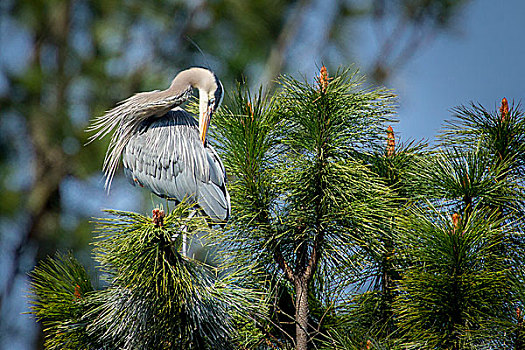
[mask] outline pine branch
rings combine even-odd
[[[434,346],[452,348],[459,346],[490,344],[493,339],[503,337],[506,329],[500,321],[508,317],[508,300],[512,293],[509,281],[509,260],[500,255],[500,249],[505,243],[502,221],[485,208],[474,207],[468,217],[458,221],[449,213],[441,212],[430,206],[429,209],[413,209],[412,213],[408,214],[400,227],[403,231],[403,242],[406,246],[407,268],[400,283],[400,293],[393,305],[399,320],[400,330],[406,335],[406,339],[430,347]]]
[[[31,298],[33,302],[30,310],[44,326],[45,340],[45,349],[76,349],[80,348],[89,349],[96,348],[97,344],[89,335],[87,329],[88,323],[84,320],[84,316],[91,306],[89,300],[94,291],[90,280],[84,268],[70,255],[57,254],[54,258],[49,258],[40,263],[30,274],[31,282]]]
[[[321,251],[324,239],[324,232],[320,230],[317,234],[314,241],[308,264],[304,273],[306,280],[310,280],[315,272],[317,268],[319,261],[321,257]]]
[[[50,260],[44,267],[33,271],[36,306],[33,312],[47,324],[51,325],[48,331],[50,348],[79,348],[164,349],[181,347],[186,349],[219,348],[232,348],[235,335],[234,323],[236,319],[249,319],[257,316],[265,307],[263,294],[250,287],[246,276],[247,270],[227,264],[220,263],[218,267],[212,267],[180,255],[180,239],[173,241],[173,237],[185,230],[190,234],[202,233],[210,230],[203,218],[186,219],[189,206],[181,203],[159,224],[159,217],[152,218],[129,212],[108,211],[112,216],[96,220],[97,236],[95,246],[95,253],[108,284],[105,289],[94,291],[81,278],[86,272],[73,260]]]
[[[286,277],[290,282],[294,283],[297,277],[297,275],[293,273],[293,271],[284,258],[279,248],[277,246],[274,251],[274,257],[279,266],[284,273]]]

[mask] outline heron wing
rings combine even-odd
[[[108,111],[102,116],[95,118],[91,125],[87,129],[88,132],[96,131],[97,132],[88,138],[88,144],[96,139],[101,139],[114,130],[105,158],[103,167],[106,178],[105,188],[109,190],[113,176],[118,166],[119,160],[127,144],[141,126],[145,120],[154,116],[161,116],[165,114],[173,108],[180,105],[186,101],[191,94],[191,86],[189,88],[179,93],[175,93],[164,91],[155,91],[139,93],[121,102],[114,108]]]
[[[209,168],[209,176],[208,181],[201,181],[198,186],[199,196],[199,206],[203,209],[206,214],[218,221],[227,221],[230,214],[230,200],[229,195],[225,186],[225,182],[226,176],[224,167],[220,159],[213,148],[209,145],[205,148],[206,150],[207,160]]]
[[[207,215],[216,221],[222,221],[228,218],[230,210],[230,201],[225,185],[225,175],[224,168],[216,152],[209,146],[204,147],[199,137],[197,121],[188,113],[178,107],[159,118],[151,118],[144,121],[137,132],[129,140],[123,152],[123,161],[125,174],[132,183],[149,189],[158,196],[172,198],[180,202],[184,200],[191,203],[197,203]]]

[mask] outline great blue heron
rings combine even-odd
[[[193,67],[178,73],[167,90],[138,93],[124,101],[101,117],[97,117],[87,131],[97,131],[89,138],[89,142],[102,138],[115,129],[106,154],[103,168],[106,178],[105,186],[108,191],[121,157],[125,174],[132,184],[147,188],[156,195],[180,202],[184,200],[190,203],[195,203],[215,222],[226,222],[230,213],[230,200],[225,184],[226,177],[224,167],[216,152],[207,142],[206,137],[211,116],[220,105],[223,97],[223,86],[215,74],[206,68]],[[191,95],[194,88],[199,90],[199,121],[180,107]]]

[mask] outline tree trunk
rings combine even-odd
[[[295,282],[296,294],[296,311],[295,315],[296,325],[296,350],[307,350],[308,334],[308,317],[309,313],[308,296],[308,283],[307,279],[303,276],[297,278]]]

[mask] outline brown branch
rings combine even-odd
[[[45,233],[55,231],[59,227],[58,214],[60,207],[56,203],[60,201],[59,185],[69,172],[69,162],[60,144],[54,140],[52,130],[70,122],[64,110],[67,103],[66,91],[69,80],[65,69],[68,51],[67,44],[71,15],[71,2],[66,2],[56,9],[61,15],[49,20],[49,23],[39,23],[47,30],[36,35],[33,44],[30,65],[42,70],[41,63],[42,47],[47,44],[57,47],[57,74],[53,81],[56,88],[56,97],[53,106],[41,106],[42,92],[47,85],[43,81],[39,90],[28,94],[24,103],[17,107],[27,119],[27,137],[33,151],[32,164],[35,180],[31,187],[24,196],[24,205],[28,219],[27,226],[19,241],[13,250],[14,254],[11,264],[12,268],[8,273],[6,280],[5,295],[9,295],[18,276],[23,272],[20,265],[21,259],[29,242],[36,241],[38,249],[36,255],[36,259],[42,258],[42,241],[46,241]],[[5,296],[0,295],[0,300]]]
[[[274,321],[271,319],[268,320],[271,325],[275,327],[283,334],[290,339],[294,346],[295,346],[295,338],[291,335],[287,333],[285,329],[280,325],[283,324],[295,324],[295,317],[291,315],[288,314],[280,309],[279,308],[279,313],[287,317],[292,321],[288,322],[282,322],[278,320]]]
[[[284,272],[285,276],[290,282],[295,283],[296,277],[293,272],[289,265],[287,263],[282,254],[282,253],[278,247],[276,247],[274,251],[274,258],[283,272]]]
[[[322,334],[321,331],[322,323],[324,319],[332,309],[331,305],[330,307],[326,307],[322,315],[317,323],[317,327],[309,326],[314,330],[314,334],[311,335],[312,339],[318,334]],[[333,301],[332,304],[333,306]]]
[[[300,245],[296,248],[297,254],[296,252],[295,271],[295,275],[299,277],[304,270],[308,257],[308,244],[306,240],[302,240],[299,244]]]
[[[319,229],[314,241],[311,254],[304,275],[307,281],[311,279],[317,268],[318,263],[321,255],[321,247],[324,241],[324,231],[321,229]]]
[[[267,330],[263,325],[256,321],[256,327],[268,337],[272,338],[279,345],[281,349],[282,348],[284,347],[284,344],[276,337]],[[294,343],[294,339],[282,329],[279,325],[274,322],[270,320],[269,321],[273,326],[277,328],[284,334],[289,337],[292,342]],[[278,349],[272,344],[268,344],[268,339],[262,339],[266,344],[272,346],[272,348]]]
[[[269,85],[279,74],[284,66],[286,53],[289,47],[293,41],[296,35],[308,7],[311,1],[309,0],[302,0],[297,3],[295,9],[291,12],[271,50],[270,55],[266,63],[265,71],[262,85]]]
[[[422,25],[417,29],[418,30],[414,29],[407,40],[407,42],[404,46],[402,50],[398,55],[393,61],[391,65],[391,69],[396,70],[400,70],[415,54],[419,49],[424,42],[431,42],[436,35],[436,29],[433,27],[429,28]]]

